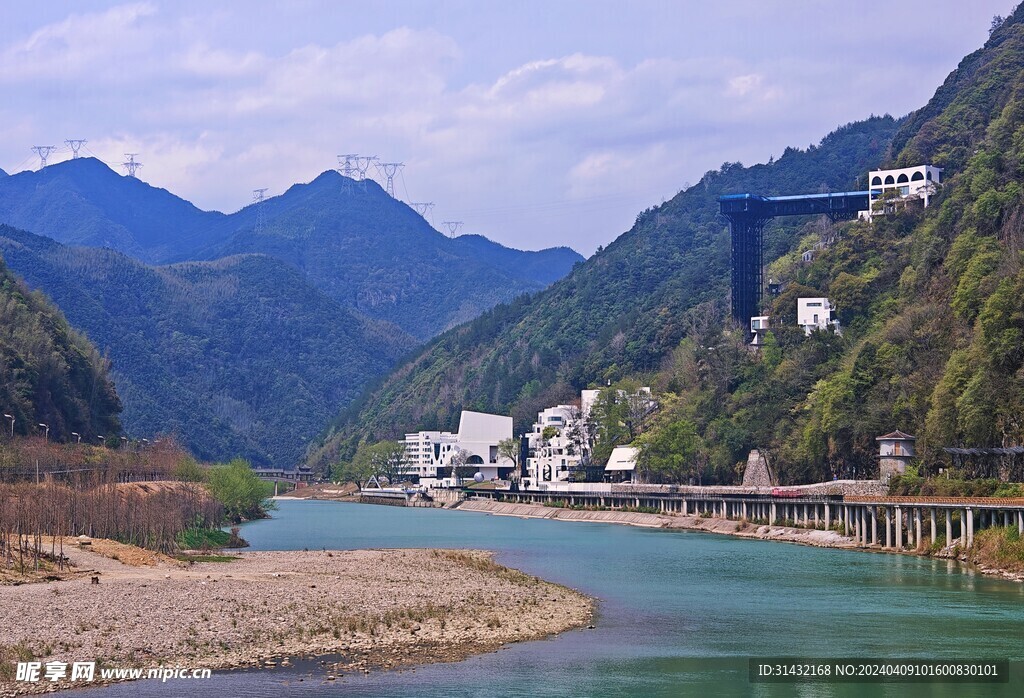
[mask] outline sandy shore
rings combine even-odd
[[[232,562],[205,562],[184,566],[172,560],[149,558],[136,567],[91,551],[65,550],[79,570],[95,570],[101,583],[92,585],[89,574],[65,581],[2,587],[4,624],[0,625],[0,648],[30,649],[36,661],[103,661],[108,667],[173,665],[218,668],[253,666],[290,657],[340,654],[345,659],[331,670],[340,673],[438,661],[453,661],[495,650],[507,643],[541,638],[590,623],[592,601],[577,592],[495,564],[489,553],[478,551],[388,550],[281,552],[245,552]],[[0,681],[0,696],[15,695],[43,685]]]

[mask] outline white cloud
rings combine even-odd
[[[155,6],[147,2],[115,6],[105,12],[85,14],[73,14],[62,21],[44,26],[31,34],[28,38],[9,46],[0,53],[0,80],[7,82],[22,82],[41,79],[56,80],[86,78],[104,80],[116,69],[134,71],[143,63],[150,63],[149,52],[148,30],[143,20],[156,14]]]

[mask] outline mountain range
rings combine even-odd
[[[433,229],[427,221],[407,205],[389,196],[372,179],[354,183],[331,169],[307,184],[296,184],[280,195],[229,214],[203,210],[167,191],[116,173],[96,158],[79,158],[48,166],[40,171],[27,171],[0,179],[0,223],[46,236],[67,245],[109,248],[150,264],[213,259],[244,253],[263,253],[298,268],[309,281],[342,304],[372,317],[393,322],[421,340],[469,319],[500,302],[541,289],[570,270],[583,257],[566,247],[530,252],[507,248],[475,235],[450,239]]]
[[[448,239],[407,206],[387,195],[374,181],[353,182],[332,171],[234,214],[205,211],[165,190],[116,173],[95,158],[79,158],[49,166],[42,170],[0,177],[0,254],[30,287],[44,291],[77,329],[86,334],[112,362],[112,375],[124,405],[123,424],[132,437],[174,432],[200,458],[216,460],[242,455],[257,463],[289,466],[302,459],[306,443],[371,380],[381,375],[423,340],[498,303],[541,289],[583,259],[567,247],[528,253],[510,249],[476,235]]]

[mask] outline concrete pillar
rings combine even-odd
[[[777,519],[777,506],[775,502],[770,503],[770,518],[769,523],[774,524]]]
[[[937,516],[936,508],[932,507],[930,511],[930,542],[933,546],[935,544],[937,537],[937,529],[936,514]]]
[[[1017,522],[1018,530],[1019,534],[1024,534],[1024,510],[1017,510]]]
[[[973,544],[974,530],[974,513],[972,508],[968,507],[966,510],[966,546],[970,548]]]
[[[878,545],[878,533],[877,529],[878,525],[877,516],[877,509],[872,506],[869,511],[870,511],[871,540],[870,541],[871,545]]]
[[[952,546],[952,523],[951,510],[947,508],[944,510],[945,516],[945,526],[946,546]]]
[[[803,504],[803,523],[806,528],[809,522],[809,511],[810,505],[806,504]]]
[[[813,504],[814,520],[814,525],[816,529],[820,521],[820,515],[819,517],[820,505],[818,504]]]
[[[923,538],[922,534],[923,528],[921,507],[915,507],[914,511],[915,531],[915,549],[920,549],[923,545]]]
[[[886,529],[885,536],[885,546],[888,550],[892,548],[892,507],[885,507],[885,525]]]
[[[865,507],[859,505],[858,510],[858,515],[860,539],[861,545],[867,545],[868,541],[867,524],[867,519]]]
[[[903,548],[903,542],[902,519],[903,513],[901,507],[897,506],[895,508],[895,532],[896,546],[899,550]]]
[[[824,507],[824,524],[827,531],[831,526],[831,508],[829,504],[825,502]]]
[[[1010,525],[1009,513],[1006,509],[1003,512],[1003,524],[1002,522],[1003,527],[1009,527]]]
[[[850,507],[844,503],[843,508],[844,531],[846,536],[851,536],[851,526]]]

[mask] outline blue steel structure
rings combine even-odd
[[[720,213],[729,220],[731,235],[731,259],[732,315],[740,324],[749,325],[751,317],[758,315],[763,289],[763,228],[773,217],[793,215],[826,215],[833,221],[856,218],[857,212],[870,209],[870,191],[767,197],[748,193],[719,196]]]

